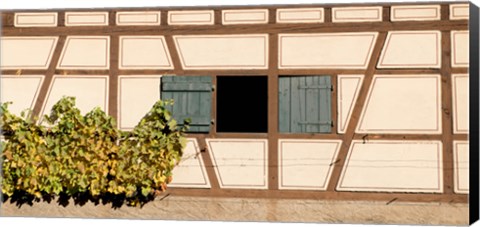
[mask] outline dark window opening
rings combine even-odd
[[[268,80],[266,76],[217,76],[217,132],[237,132],[266,133],[268,130]]]

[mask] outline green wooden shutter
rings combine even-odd
[[[178,124],[182,125],[184,119],[190,118],[191,122],[189,132],[209,132],[211,119],[212,80],[210,76],[163,76],[161,79],[161,100],[174,99],[174,105],[166,107],[172,114],[173,118],[177,120]]]
[[[290,77],[279,77],[279,132],[305,133],[330,133],[332,124],[331,113],[331,80],[330,76],[294,76]]]

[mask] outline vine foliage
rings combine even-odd
[[[148,198],[152,198],[166,190],[168,184],[172,179],[172,170],[179,162],[186,144],[185,132],[188,128],[188,119],[181,128],[165,106],[173,104],[173,100],[158,100],[132,131],[122,131],[117,129],[115,119],[109,116],[98,107],[83,115],[75,105],[75,97],[64,97],[53,106],[49,115],[44,115],[40,124],[27,112],[22,112],[21,116],[14,115],[8,109],[9,103],[2,103],[1,108],[1,128],[4,139],[1,143],[2,171],[1,185],[3,194],[10,198],[18,193],[38,199],[48,197],[64,196],[76,198],[80,195],[95,199],[112,196],[122,197],[128,205],[139,205]]]

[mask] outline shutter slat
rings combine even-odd
[[[306,122],[314,122],[318,121],[319,116],[319,107],[317,103],[319,98],[318,91],[318,89],[308,89],[305,91],[306,95],[305,97],[306,101],[306,111],[305,118]],[[303,132],[318,132],[319,128],[319,124],[305,124],[305,131]],[[318,79],[315,75],[310,77],[306,77],[306,84],[304,85],[317,85],[318,81]]]
[[[211,114],[211,103],[212,81],[210,76],[162,76],[161,95],[161,99],[173,99],[174,103],[173,107],[169,106],[166,108],[171,111],[173,118],[177,120],[178,125],[183,125],[183,121],[189,117],[191,121],[188,132],[208,132],[210,128]]]
[[[290,86],[291,95],[290,106],[291,110],[290,121],[290,128],[291,132],[301,132],[303,131],[301,127],[302,126],[297,123],[299,121],[303,121],[304,117],[301,110],[301,107],[304,106],[304,99],[302,102],[300,91],[298,88],[298,86],[300,82],[300,78],[293,77],[289,79],[291,83]]]
[[[319,90],[320,95],[319,100],[319,105],[320,109],[319,114],[319,119],[321,122],[325,121],[325,122],[329,121],[331,122],[331,90],[321,89],[323,90]],[[323,132],[327,133],[331,132],[331,124],[330,125],[326,124],[328,125],[319,125],[319,132]],[[330,85],[331,83],[331,78],[325,76],[321,78],[321,83],[324,85]]]
[[[290,77],[279,77],[279,132],[305,133],[327,133],[331,132],[331,88],[332,88],[330,76],[294,76]]]
[[[280,77],[279,80],[279,132],[290,132],[290,118],[291,120],[290,111],[291,110],[290,103],[291,94],[290,89],[290,78],[288,77]]]
[[[163,83],[163,90],[166,91],[211,91],[212,88],[210,83],[200,82],[202,83],[194,82],[190,83],[186,82],[165,82],[167,83]]]
[[[191,122],[191,125],[210,125],[210,117],[202,116],[183,115],[175,115],[175,118],[179,124],[182,123],[183,125],[183,121],[186,119],[190,118]]]

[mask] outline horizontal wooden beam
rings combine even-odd
[[[25,28],[3,27],[3,36],[41,36],[64,35],[184,35],[207,34],[236,34],[279,33],[296,33],[337,32],[359,32],[376,31],[380,32],[406,30],[440,30],[444,31],[455,30],[468,30],[468,21],[464,20],[457,20],[453,21],[431,21],[409,22],[398,22],[394,23],[388,22],[356,23],[330,23],[308,24],[297,24],[293,26],[290,24],[273,24],[251,25],[210,25],[188,26],[90,26],[68,27],[33,27]]]
[[[451,203],[468,203],[468,195],[460,194],[452,194],[448,195],[444,194],[420,193],[409,193],[363,192],[349,192],[327,191],[299,190],[265,190],[243,189],[192,189],[170,188],[165,192],[175,196],[191,196],[214,197],[239,197],[240,194],[242,198],[265,198],[298,199],[321,200],[351,200],[360,201],[364,200],[373,201],[382,201],[389,204],[393,201],[398,202],[428,202]]]

